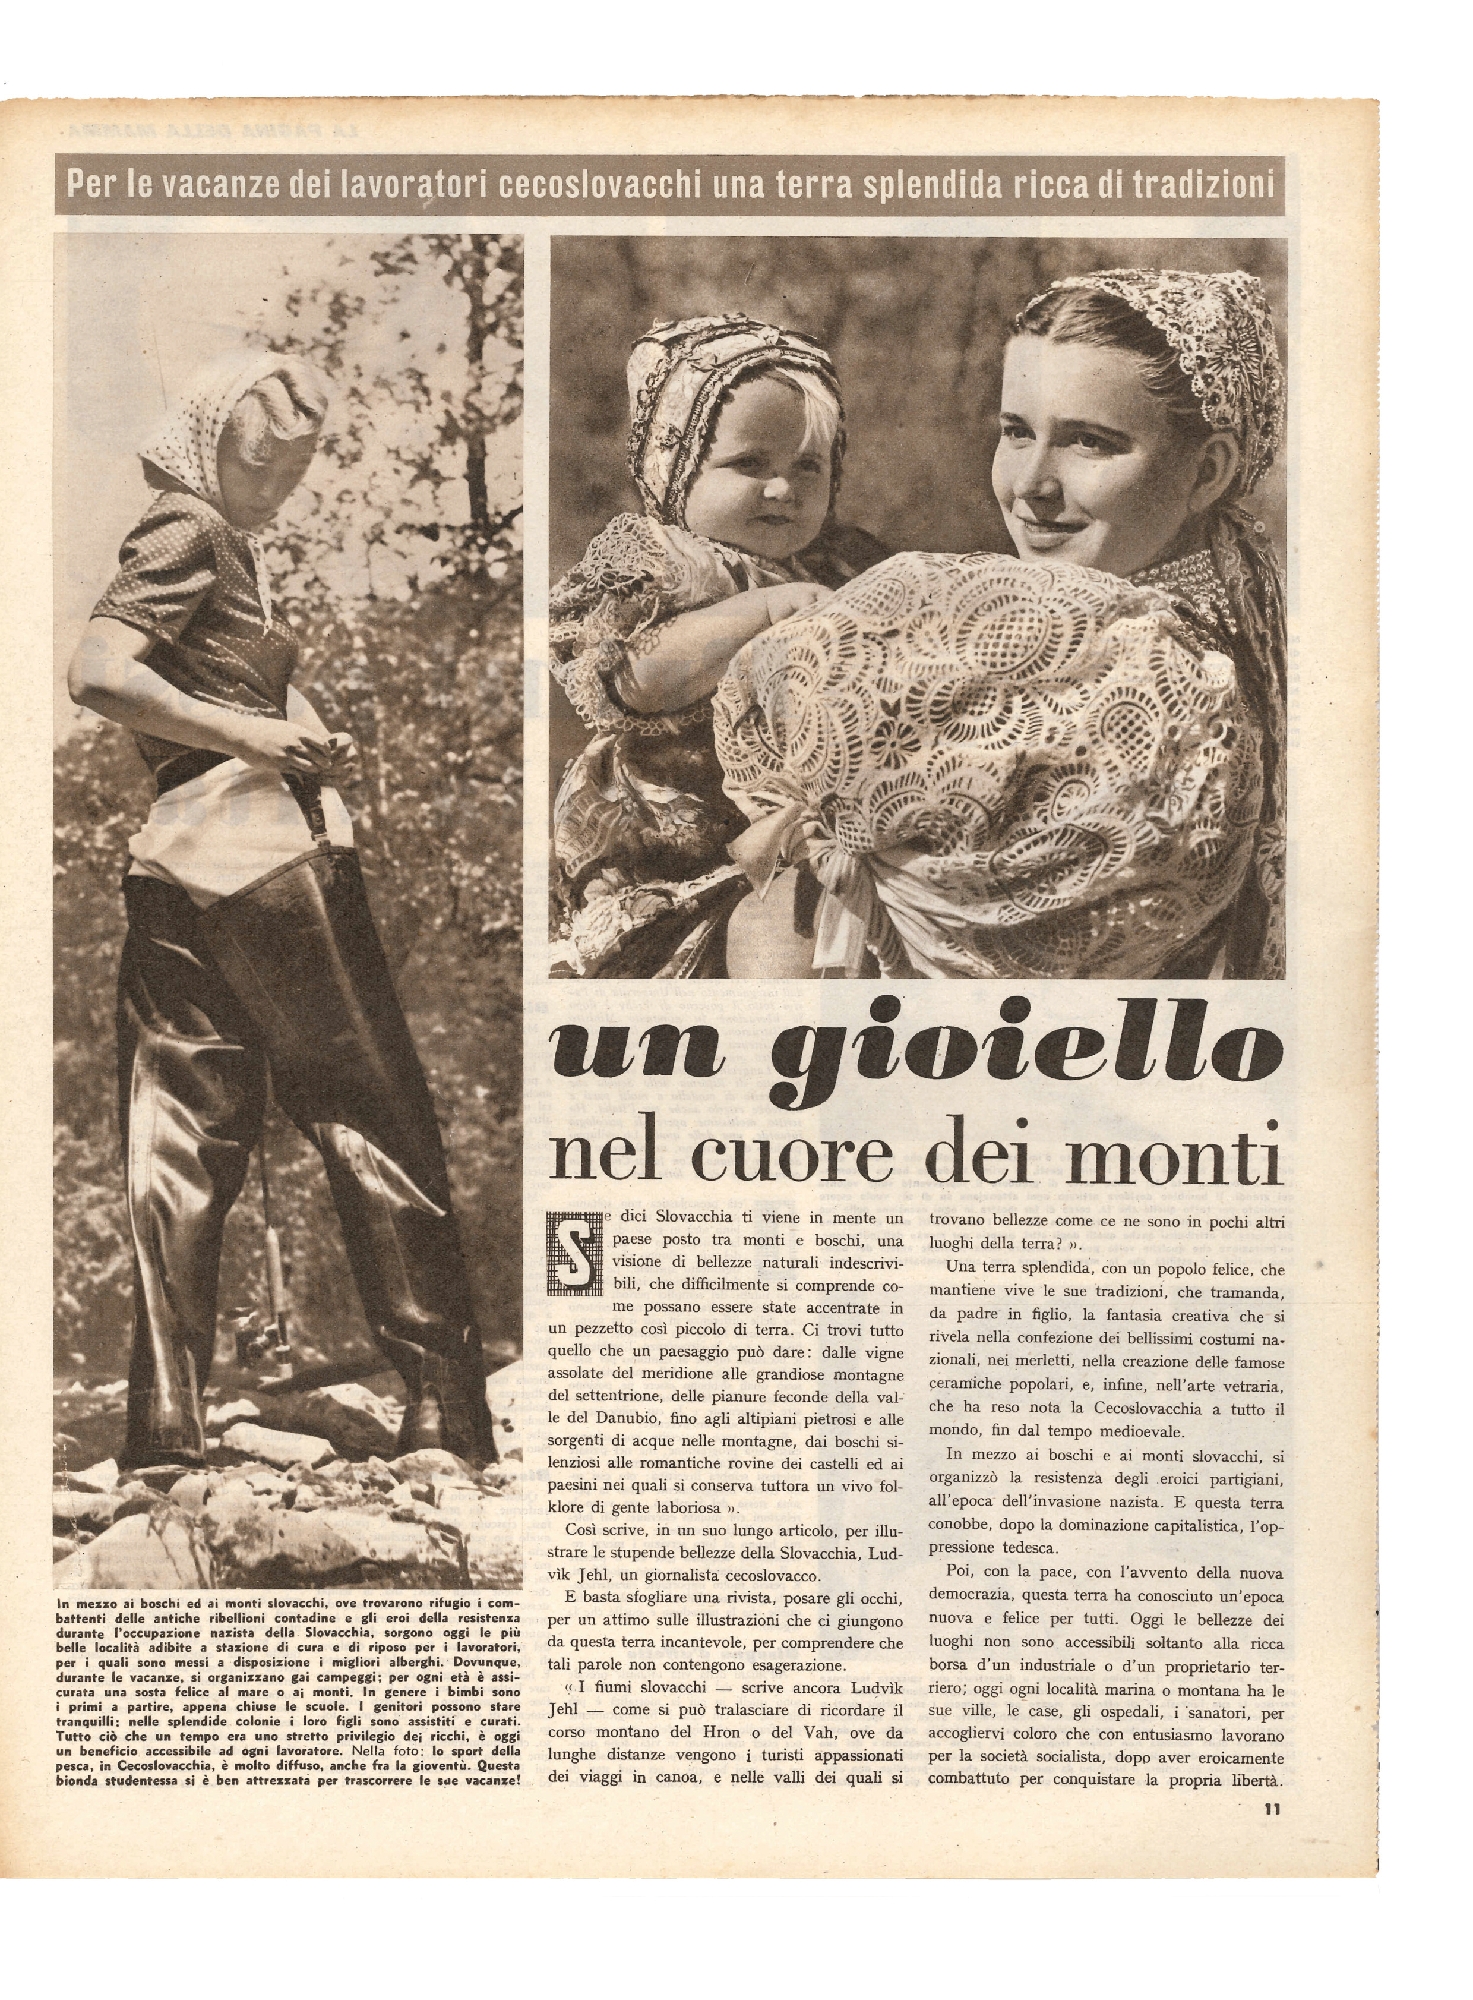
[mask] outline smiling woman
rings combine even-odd
[[[993,465],[993,488],[1020,557],[1051,555],[1126,576],[1153,560],[1222,496],[1240,462],[1239,446],[1229,433],[1213,434],[1185,447],[1172,413],[1121,350],[1061,343],[1028,333],[1011,342],[1005,363],[1000,441]]]
[[[1136,268],[1085,273],[1059,281],[1018,313],[1005,359],[1002,425],[992,483],[1020,557],[1078,562],[1168,591],[1189,613],[1201,638],[1232,659],[1245,711],[1261,738],[1262,807],[1242,891],[1217,926],[1219,946],[1204,968],[1240,977],[1283,977],[1285,966],[1286,711],[1287,669],[1283,579],[1264,525],[1242,504],[1275,462],[1285,437],[1285,376],[1264,291],[1251,275]]]
[[[732,917],[733,976],[808,972],[787,943],[795,861],[823,884],[810,974],[952,977],[1282,977],[1283,969],[1285,662],[1282,583],[1264,528],[1241,506],[1282,445],[1285,381],[1263,293],[1252,276],[1126,268],[1063,278],[1018,313],[1007,349],[993,486],[1018,556],[896,556],[807,616],[746,646],[716,693],[716,739],[731,796],[754,822],[733,849],[764,896]]]

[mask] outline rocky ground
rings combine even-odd
[[[198,1470],[163,1465],[121,1476],[115,1459],[87,1460],[121,1434],[125,1384],[58,1386],[53,1508],[54,1581],[58,1589],[176,1590],[298,1587],[516,1589],[522,1583],[518,1398],[520,1363],[493,1374],[486,1385],[502,1462],[478,1473],[449,1452],[427,1450],[393,1457],[403,1406],[362,1381],[310,1387],[274,1382],[207,1406],[207,1464]]]

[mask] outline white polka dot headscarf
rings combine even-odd
[[[173,407],[140,451],[140,457],[219,509],[222,505],[218,476],[218,447],[231,414],[242,398],[271,378],[280,378],[289,398],[298,407],[320,399],[324,384],[318,372],[300,357],[265,351],[243,353],[236,351],[207,363],[189,380]],[[308,390],[308,395],[293,394],[293,390]]]

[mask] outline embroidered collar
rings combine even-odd
[[[1190,554],[1134,572],[1130,581],[1164,591],[1184,601],[1201,623],[1236,638],[1239,629],[1227,591],[1210,551],[1201,549]]]

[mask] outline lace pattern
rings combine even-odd
[[[1069,564],[1022,563],[1011,557],[905,554],[873,568],[816,613],[759,636],[738,655],[714,699],[716,741],[730,794],[750,817],[798,810],[819,876],[853,886],[853,871],[833,867],[830,854],[862,858],[865,880],[854,907],[883,905],[869,923],[871,948],[897,964],[889,929],[901,939],[911,969],[932,976],[1150,977],[1230,906],[1250,864],[1262,798],[1261,732],[1242,699],[1232,658],[1202,643],[1162,591]]]
[[[659,625],[677,613],[720,601],[744,590],[790,581],[790,570],[693,534],[637,516],[620,515],[596,536],[578,565],[553,588],[550,605],[551,669],[578,713],[591,727],[652,737],[678,735],[692,723],[710,716],[707,698],[678,711],[646,714],[625,704],[620,684],[628,675],[630,659],[651,644]]]
[[[831,524],[807,551],[780,566],[686,531],[627,514],[610,523],[552,594],[552,670],[593,735],[585,750],[567,766],[554,806],[555,896],[554,923],[558,970],[569,976],[703,977],[721,960],[719,927],[747,883],[725,851],[745,822],[722,788],[708,697],[666,714],[640,714],[625,699],[631,663],[666,618],[753,588],[805,579],[838,586],[884,553],[864,531]]]
[[[1286,644],[1282,583],[1263,525],[1239,507],[1221,509],[1211,529],[1211,548],[1135,573],[1132,581],[1161,589],[1182,602],[1213,641],[1234,654],[1246,703],[1258,722],[1263,737],[1264,801],[1255,843],[1254,864],[1229,941],[1227,968],[1230,977],[1283,978],[1286,968],[1285,880],[1286,870]]]

